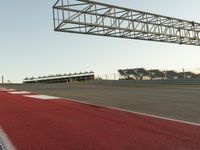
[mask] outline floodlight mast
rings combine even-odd
[[[98,2],[87,0],[58,0],[53,7],[53,11],[54,29],[55,31],[76,33],[83,34],[98,35],[103,36],[124,38],[163,42],[181,44],[200,46],[200,23],[197,22],[180,19],[160,15],[121,7]]]

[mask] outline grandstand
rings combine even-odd
[[[157,69],[153,70],[149,70],[151,77],[151,79],[162,79],[166,78],[166,74],[163,72]]]
[[[179,74],[180,78],[187,78],[188,79],[193,78],[197,78],[198,76],[198,75],[192,72],[180,72]]]
[[[124,77],[124,79],[134,80],[138,80],[149,79],[150,77],[150,71],[149,73],[146,69],[142,68],[137,68],[133,69],[130,69],[118,70],[119,74]]]
[[[78,82],[89,81],[94,80],[95,76],[93,71],[89,71],[91,72],[84,72],[83,74],[83,72],[71,74],[72,73],[66,74],[61,74],[45,76],[40,76],[36,78],[35,77],[27,78],[24,79],[23,83],[63,83]]]
[[[166,78],[169,79],[177,79],[181,78],[179,74],[179,73],[176,72],[172,70],[170,71],[166,71]]]
[[[166,79],[170,80],[183,79],[193,79],[200,78],[200,74],[196,74],[192,72],[177,72],[173,70],[165,71],[161,71],[157,69],[148,70],[144,68],[134,68],[132,69],[119,69],[118,71],[120,76],[120,80],[162,80]]]

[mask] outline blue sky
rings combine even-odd
[[[113,73],[122,68],[146,67],[147,69],[154,68],[166,69],[187,68],[200,68],[200,47],[162,43],[112,38],[74,34],[53,32],[52,6],[57,0],[7,0],[5,1],[0,1],[0,75],[4,75],[6,80],[10,80],[13,82],[21,82],[25,77],[64,73],[87,71],[93,70],[96,74]],[[192,0],[188,1],[184,0],[169,0],[165,1],[157,0],[101,0],[104,2],[131,8],[147,11],[164,15],[200,22],[200,12],[199,8],[200,4],[200,0]]]

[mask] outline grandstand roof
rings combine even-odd
[[[198,76],[194,73],[190,72],[180,72],[179,74],[181,78],[184,78],[184,76],[187,78],[194,78]]]
[[[132,75],[135,76],[139,76],[138,73],[137,73],[132,69],[121,69],[123,70],[118,70],[119,73],[124,76],[128,76]]]
[[[119,74],[123,76],[125,75],[124,70],[120,70],[122,69],[118,70]]]
[[[170,79],[175,79],[192,78],[200,78],[200,74],[198,74],[198,75],[192,72],[188,72],[190,71],[183,73],[184,72],[179,72],[179,73],[173,70],[166,71],[166,72],[158,70],[160,69],[155,69],[147,70],[143,68],[134,68],[132,69],[121,69],[117,71],[121,74],[119,75],[132,78],[136,77],[135,78],[137,79],[141,77],[145,77],[146,79],[150,78],[148,79],[165,79],[163,78]],[[149,78],[146,78],[147,77]]]
[[[167,78],[172,79],[176,79],[181,78],[179,74],[179,73],[176,72],[172,70],[170,71],[166,71],[166,74]]]
[[[34,77],[29,78],[27,77],[23,80],[26,81],[39,80],[50,79],[63,78],[67,77],[80,76],[90,75],[94,75],[94,72],[92,71],[88,72],[80,73],[76,73],[76,72],[72,74],[73,73],[65,74],[67,73],[63,74],[59,74],[46,76],[40,76],[36,78]]]
[[[154,78],[164,78],[165,77],[165,73],[157,69],[153,69],[155,70],[149,70],[150,74],[151,72],[151,77]]]
[[[136,72],[141,76],[149,76],[150,75],[149,71],[145,70],[147,69],[141,68],[137,68],[133,70]]]
[[[142,68],[136,68],[132,69],[121,69],[117,71],[121,74],[120,75],[126,76],[126,75],[141,76],[149,76],[150,74],[146,69]]]

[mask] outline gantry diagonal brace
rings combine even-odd
[[[160,15],[126,8],[111,5],[92,1],[88,0],[58,0],[53,7],[53,11],[54,29],[55,31],[77,33],[84,34],[97,35],[113,37],[136,39],[163,42],[192,45],[200,46],[200,23]]]

